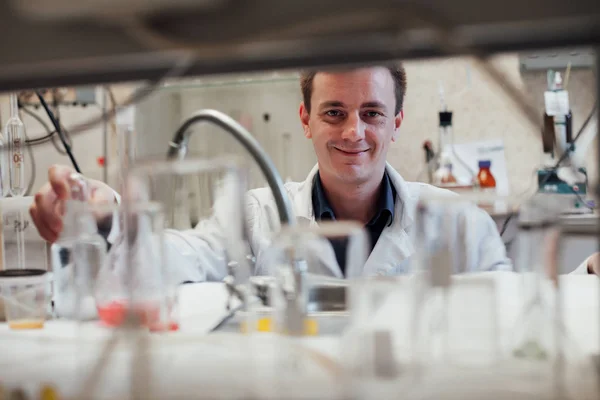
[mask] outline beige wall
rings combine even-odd
[[[439,81],[443,82],[448,106],[454,113],[454,128],[455,144],[485,139],[502,138],[504,142],[511,194],[520,194],[528,190],[535,190],[534,171],[540,164],[542,156],[541,140],[538,126],[532,126],[514,104],[485,73],[479,70],[475,61],[468,58],[411,61],[405,63],[408,77],[408,88],[405,104],[405,116],[399,141],[392,145],[388,159],[408,180],[416,180],[424,165],[422,143],[428,138],[437,144],[439,99]],[[303,137],[297,113],[301,98],[296,74],[276,75],[275,81],[266,82],[224,83],[240,77],[223,77],[199,80],[194,84],[186,83],[185,89],[176,90],[172,88],[155,97],[152,107],[144,106],[140,108],[141,119],[146,119],[144,146],[148,146],[147,138],[154,137],[152,152],[164,154],[166,143],[181,120],[200,108],[216,108],[248,123],[251,131],[269,153],[283,176],[298,180],[303,179],[316,161],[311,143]],[[495,57],[494,62],[507,77],[531,99],[540,111],[540,122],[543,109],[543,93],[546,87],[546,72],[542,71],[521,74],[516,54]],[[574,117],[574,131],[578,130],[593,104],[594,92],[594,78],[592,70],[572,70],[569,88]],[[193,141],[193,150],[201,154],[217,154],[227,152],[242,152],[239,146],[228,136],[209,126],[202,126]],[[591,178],[595,180],[597,169],[593,162],[595,144],[590,144],[589,138],[583,138],[577,153],[587,161]],[[264,181],[255,166],[249,161],[252,179],[251,186],[263,185]],[[250,77],[256,81],[274,74],[261,74]],[[262,118],[267,112],[271,119],[267,122]],[[160,132],[151,132],[154,126],[160,126]]]
[[[405,116],[400,141],[390,150],[389,161],[408,179],[416,179],[418,171],[414,166],[423,164],[424,155],[421,147],[424,140],[430,139],[437,142],[437,125],[436,112],[439,106],[438,81],[443,80],[446,93],[448,108],[454,112],[454,134],[456,144],[484,139],[502,138],[504,142],[509,181],[512,194],[520,194],[534,184],[533,171],[540,164],[542,153],[540,128],[531,124],[514,104],[484,72],[480,71],[473,60],[466,57],[446,60],[411,61],[407,63],[408,89],[405,105]],[[542,71],[520,74],[517,55],[506,55],[494,58],[494,64],[518,87],[531,99],[540,111],[540,121],[543,110],[543,93],[546,87],[546,73]],[[574,116],[574,131],[577,131],[593,105],[594,93],[594,77],[591,70],[573,70],[568,88]],[[592,177],[597,176],[593,160],[595,151],[593,143],[586,151],[581,150],[585,157]]]

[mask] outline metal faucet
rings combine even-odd
[[[221,112],[214,110],[207,109],[196,112],[181,125],[170,144],[167,159],[184,159],[187,153],[190,137],[193,132],[189,129],[198,122],[208,122],[218,126],[233,136],[248,151],[259,166],[266,179],[268,184],[272,191],[278,211],[281,225],[292,225],[296,224],[289,198],[286,192],[283,181],[271,159],[258,142],[245,128],[232,118]],[[296,288],[292,299],[288,299],[288,316],[285,329],[292,334],[300,334],[297,328],[303,326],[306,309],[302,294],[306,288],[306,272],[304,268],[299,268],[295,261],[290,259],[295,279]],[[239,297],[244,302],[242,292],[234,286],[233,270],[230,265],[229,275],[224,281],[231,296]]]

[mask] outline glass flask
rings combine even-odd
[[[77,260],[89,270],[95,270],[98,264],[100,268],[93,285],[93,291],[99,319],[106,326],[117,327],[127,323],[145,327],[153,331],[171,331],[179,329],[178,306],[176,285],[171,285],[169,267],[166,261],[164,233],[164,216],[162,205],[156,202],[139,201],[127,206],[127,212],[122,205],[93,205],[91,209],[99,227],[110,246],[110,250],[104,258],[89,247],[80,252]]]
[[[585,359],[580,349],[572,340],[569,334],[562,311],[564,300],[561,296],[559,265],[561,243],[560,224],[560,209],[538,195],[524,204],[519,211],[518,230],[518,248],[516,262],[516,270],[519,274],[520,280],[517,292],[518,310],[510,336],[506,375],[519,375],[514,381],[515,387],[524,392],[547,397],[566,399],[579,397],[568,392],[574,389],[582,389],[590,372],[588,362],[581,362]]]
[[[245,308],[251,271],[250,252],[246,239],[245,224],[243,209],[245,194],[241,171],[232,158],[206,159],[189,158],[185,160],[140,159],[131,167],[121,205],[118,241],[122,252],[113,256],[118,260],[117,264],[125,264],[124,272],[113,274],[102,274],[105,281],[115,280],[122,283],[117,285],[105,285],[109,289],[101,296],[103,305],[119,308],[120,297],[118,293],[111,293],[110,287],[115,286],[127,292],[128,301],[142,304],[160,282],[152,282],[146,274],[146,263],[156,264],[156,271],[161,270],[162,287],[170,294],[166,298],[176,297],[178,284],[200,282],[208,280],[223,280],[230,294],[231,309],[227,311],[227,304],[223,304],[223,311],[234,313]],[[192,228],[190,205],[179,202],[180,194],[190,190],[186,183],[195,180],[203,180],[211,183],[196,201],[196,215],[200,221]],[[190,240],[206,251],[201,255],[209,258],[212,267],[205,270],[182,267],[197,262],[196,252],[182,251],[182,246],[188,249]],[[176,214],[186,214],[187,229],[183,229],[177,221]],[[160,206],[149,215],[149,210],[139,210],[139,204]],[[210,241],[205,241],[203,233],[210,229]],[[213,232],[215,226],[219,227],[219,232]]]

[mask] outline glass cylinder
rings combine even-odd
[[[24,125],[19,116],[18,107],[18,100],[16,94],[10,94],[11,116],[6,124],[5,131],[5,139],[8,145],[9,151],[9,162],[8,164],[9,174],[10,194],[14,197],[23,196],[26,190],[24,159],[25,134]]]
[[[416,275],[414,307],[414,358],[420,366],[452,365],[472,368],[484,365],[494,365],[499,361],[501,353],[497,301],[497,271],[512,271],[512,262],[506,257],[505,247],[491,217],[496,211],[504,213],[515,205],[494,196],[485,195],[472,197],[447,196],[422,198],[417,205],[413,238],[415,249],[412,266]]]

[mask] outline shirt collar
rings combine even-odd
[[[388,226],[393,222],[394,215],[396,192],[386,169],[383,178],[379,198],[377,202],[377,211],[375,215],[367,225],[371,226],[383,220],[385,221],[385,225]],[[335,215],[326,196],[318,171],[313,180],[312,199],[313,208],[315,219],[320,220],[335,220]]]

